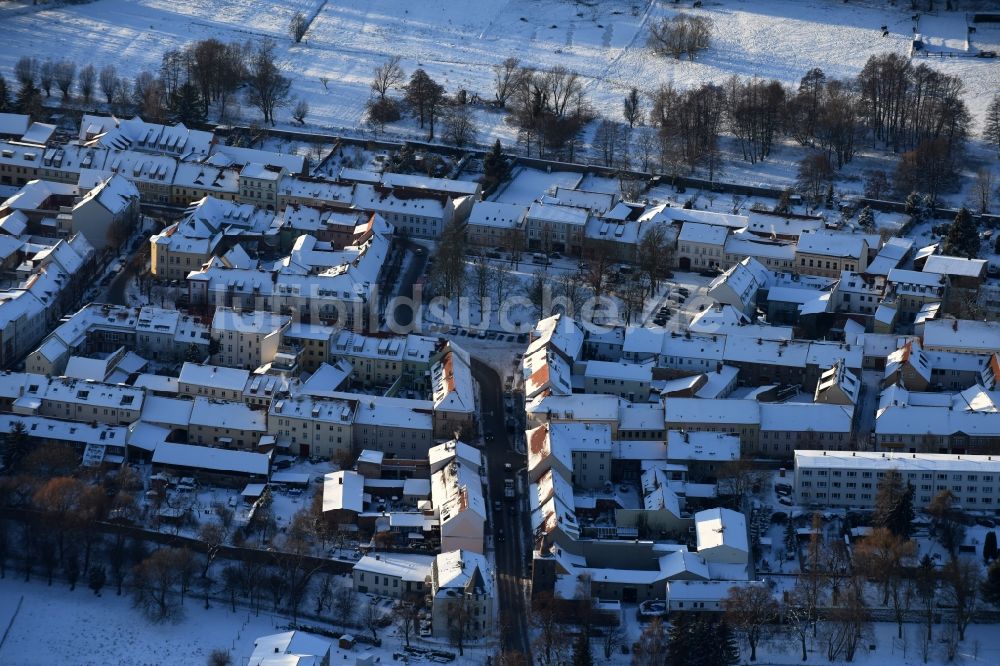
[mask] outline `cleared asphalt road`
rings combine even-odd
[[[500,604],[500,637],[504,649],[529,655],[529,625],[527,559],[531,551],[529,536],[528,516],[522,511],[523,499],[525,457],[511,449],[511,441],[506,430],[502,382],[495,370],[480,361],[472,359],[472,372],[480,388],[483,433],[487,435],[486,450],[490,491],[489,500],[492,513],[492,527]],[[514,479],[516,474],[522,476],[514,500],[504,499],[504,481],[508,478]],[[502,508],[498,511],[494,509],[498,500]],[[506,464],[511,465],[508,473]]]

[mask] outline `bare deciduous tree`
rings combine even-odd
[[[958,633],[958,640],[962,642],[965,638],[965,632],[975,613],[978,605],[980,588],[982,580],[981,567],[974,557],[962,557],[950,561],[945,567],[943,573],[943,596],[947,606],[952,608],[953,619]]]
[[[979,210],[981,214],[989,213],[994,192],[994,182],[992,170],[987,167],[981,167],[977,172],[976,180],[974,186],[974,192]]]
[[[730,589],[728,596],[723,601],[726,619],[737,632],[741,634],[750,648],[750,661],[756,661],[756,650],[759,643],[764,634],[765,627],[774,621],[778,613],[778,605],[767,586],[757,586],[749,587],[737,586]]]
[[[477,139],[477,128],[471,110],[467,104],[452,104],[446,107],[442,118],[443,128],[443,140],[447,143],[460,147],[475,143]]]
[[[341,628],[345,628],[350,625],[355,615],[357,594],[353,586],[350,582],[342,581],[338,583],[333,595],[333,601],[331,607],[331,613],[332,617]]]
[[[56,86],[60,89],[63,101],[67,100],[75,77],[76,69],[76,64],[69,60],[62,60],[55,63],[53,74]]]
[[[623,115],[630,128],[634,127],[637,124],[641,124],[643,116],[642,101],[638,89],[633,87],[623,101]]]
[[[46,59],[39,67],[39,83],[40,87],[45,93],[47,97],[51,96],[51,89],[54,82],[55,74],[55,63],[50,59]]]
[[[39,75],[39,64],[36,59],[28,56],[21,56],[15,65],[14,70],[14,74],[21,87],[34,86],[37,80]]]
[[[509,98],[514,94],[516,89],[521,83],[521,79],[523,75],[523,71],[520,66],[520,61],[515,57],[509,57],[501,62],[494,65],[493,67],[495,90],[495,98],[500,107],[505,106]]]
[[[92,100],[95,89],[97,74],[96,70],[92,64],[88,64],[81,69],[78,78],[78,86],[80,94],[85,104],[89,104]]]
[[[689,60],[694,60],[698,52],[707,49],[710,45],[713,24],[710,18],[681,13],[669,18],[664,18],[652,23],[649,30],[648,44],[656,52],[662,55],[669,55],[677,59],[686,54]]]
[[[300,43],[308,27],[308,22],[305,16],[300,12],[296,12],[292,17],[289,24],[289,34],[295,43]]]
[[[797,179],[797,185],[803,195],[815,205],[820,203],[833,178],[833,169],[828,156],[824,153],[817,152],[806,156],[799,163]]]
[[[293,119],[300,124],[304,124],[305,119],[309,112],[309,107],[308,103],[304,98],[300,98],[296,103],[293,109],[292,114]]]
[[[176,616],[180,608],[177,602],[176,591],[179,580],[177,549],[161,547],[135,567],[133,574],[133,587],[136,604],[152,622],[162,622]]]
[[[275,46],[273,41],[264,39],[258,42],[250,56],[246,82],[246,95],[248,103],[262,112],[264,122],[275,124],[275,111],[289,103],[289,95],[292,81],[283,73],[283,66],[277,62],[274,51]]]
[[[101,69],[99,75],[99,86],[106,99],[106,102],[110,105],[112,102],[117,89],[119,80],[117,75],[117,71],[114,65],[108,64]]]
[[[385,99],[389,90],[399,85],[403,82],[405,75],[400,64],[401,60],[401,56],[392,56],[385,62],[377,67],[374,72],[373,80],[371,84],[371,89],[378,94],[379,99]]]

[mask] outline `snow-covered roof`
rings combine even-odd
[[[436,573],[435,583],[439,594],[450,589],[466,590],[471,586],[482,588],[480,592],[488,597],[493,596],[493,580],[487,560],[483,555],[467,550],[456,550],[438,554],[435,558],[434,566]]]
[[[45,123],[33,122],[19,139],[23,143],[44,146],[52,137],[56,129],[56,125]]]
[[[792,432],[841,433],[848,434],[852,432],[853,414],[853,406],[823,403],[760,403],[760,431]]]
[[[59,204],[49,200],[53,197],[71,198],[77,195],[78,188],[75,184],[41,180],[31,180],[13,195],[9,197],[0,205],[0,209],[6,209],[26,211],[45,210],[59,210]]]
[[[479,469],[483,466],[482,454],[478,449],[458,440],[451,440],[432,447],[428,449],[428,459],[431,471],[436,471],[456,458],[462,460],[464,464]]]
[[[945,283],[944,279],[940,274],[929,272],[922,272],[903,269],[895,268],[889,271],[887,279],[890,283],[894,283],[900,285],[939,289],[943,287]]]
[[[145,395],[144,391],[131,387],[88,380],[84,381],[66,377],[52,378],[44,397],[48,401],[55,401],[73,404],[85,404],[93,407],[108,408],[123,408],[131,410],[141,410]]]
[[[219,472],[232,472],[267,477],[270,464],[270,456],[265,454],[185,444],[169,443],[161,443],[155,449],[152,459],[153,464],[201,469]]]
[[[718,304],[714,307],[708,308],[694,315],[688,327],[689,332],[705,335],[740,335],[753,338],[761,338],[771,340],[792,340],[794,332],[792,327],[780,326],[774,326],[763,324],[752,324],[748,316],[730,304]]]
[[[291,318],[286,315],[282,315],[264,310],[243,311],[225,307],[217,307],[213,317],[211,327],[213,331],[229,331],[243,333],[253,333],[266,335],[275,332],[290,322]]]
[[[222,428],[263,433],[267,431],[267,420],[265,412],[256,410],[242,402],[219,400],[199,396],[195,398],[191,416],[191,425],[215,428]]]
[[[567,359],[573,360],[578,359],[584,343],[585,337],[583,331],[574,319],[563,314],[556,314],[544,319],[539,320],[531,334],[531,340],[526,355],[531,354],[543,347],[551,345],[557,348]]]
[[[533,530],[551,534],[557,529],[561,530],[574,538],[578,538],[580,529],[575,513],[575,504],[573,486],[563,475],[553,470],[549,470],[540,477],[536,483],[531,484],[528,495]]]
[[[788,262],[794,261],[796,246],[794,242],[766,238],[743,232],[736,232],[729,235],[726,239],[724,248],[725,254],[740,257],[747,257],[762,258]]]
[[[974,259],[934,254],[927,258],[923,268],[923,272],[966,277],[985,277],[987,261],[983,259]]]
[[[756,581],[718,580],[705,581],[699,580],[669,580],[667,584],[667,599],[672,602],[676,601],[683,602],[701,601],[710,602],[720,602],[728,597],[733,587],[741,587],[760,586],[764,584]]]
[[[665,421],[668,426],[682,428],[688,423],[714,423],[726,425],[751,425],[760,423],[760,404],[753,400],[706,399],[692,398],[668,398],[665,402]]]
[[[663,222],[678,223],[695,222],[717,226],[724,226],[733,229],[741,229],[747,226],[748,220],[747,216],[721,213],[712,211],[674,207],[669,204],[659,204],[648,209],[640,219],[644,222]]]
[[[418,554],[383,552],[364,556],[354,564],[354,570],[389,576],[412,582],[423,584],[431,575],[435,556]]]
[[[841,257],[860,259],[865,252],[866,244],[864,235],[821,230],[814,232],[800,234],[797,250],[799,254],[814,254],[826,256]]]
[[[305,170],[305,158],[299,155],[273,152],[264,150],[218,144],[214,144],[212,152],[212,158],[221,157],[225,158],[230,165],[243,165],[251,163],[256,163],[268,166],[283,168],[294,174],[301,173]]]
[[[832,469],[895,470],[902,472],[913,471],[946,472],[957,471],[974,471],[986,473],[1000,473],[1000,457],[993,461],[993,456],[983,455],[848,451],[796,450],[793,455],[796,469],[802,468],[815,469],[821,468]]]
[[[725,226],[697,223],[699,222],[685,222],[678,238],[678,242],[692,242],[713,245],[723,245],[729,233],[730,229]]]
[[[476,410],[470,358],[467,353],[449,340],[438,361],[431,366],[431,378],[434,408],[441,411],[472,413]]]
[[[269,418],[282,417],[289,417],[323,422],[330,424],[352,424],[356,403],[344,400],[321,399],[301,394],[293,397],[279,399],[272,401],[268,411]]]
[[[329,663],[329,656],[331,649],[331,643],[329,639],[299,631],[290,631],[261,637],[254,641],[254,650],[246,666],[318,666]],[[297,659],[293,662],[283,661],[274,661],[275,656],[282,657],[293,657]],[[298,658],[313,658],[318,658],[314,661],[306,662]]]
[[[358,401],[354,423],[362,425],[393,427],[431,431],[433,421],[432,417],[433,403],[429,401],[380,396],[362,395],[347,393],[329,392],[329,397],[344,397]]]
[[[90,144],[94,143],[118,150],[131,149],[154,153],[161,153],[175,155],[182,159],[188,159],[207,156],[214,142],[214,136],[211,132],[189,129],[181,123],[171,126],[147,122],[137,116],[131,119],[120,119],[113,117],[84,114],[80,123],[79,142]]]
[[[409,174],[385,173],[382,179],[382,185],[391,188],[400,188],[420,190],[436,193],[446,193],[450,195],[465,196],[469,195],[476,196],[482,188],[477,182],[440,178],[436,178]]]
[[[668,430],[667,435],[667,459],[671,461],[707,461],[726,462],[740,459],[740,440],[738,436],[733,434],[704,431],[688,432],[681,430]]]
[[[522,205],[488,201],[477,201],[469,214],[468,224],[472,226],[493,227],[503,229],[514,229],[522,225],[528,207]]]
[[[221,366],[184,362],[178,377],[179,384],[188,384],[215,388],[228,391],[242,391],[247,384],[250,376],[250,371]]]
[[[664,409],[662,403],[635,403],[623,400],[619,412],[619,429],[627,431],[658,431],[663,429],[664,421]]]
[[[618,420],[619,408],[622,400],[618,395],[602,394],[586,394],[579,393],[563,395],[541,395],[526,404],[526,413],[542,418],[550,414],[555,419],[564,419],[575,420],[586,419],[592,421],[612,422]]]
[[[752,257],[747,257],[714,279],[709,285],[708,294],[716,298],[723,288],[731,290],[739,300],[744,309],[754,302],[758,289],[767,288],[771,280],[771,273],[758,261]]]
[[[575,207],[533,202],[525,218],[543,223],[555,223],[582,227],[586,224],[589,214],[587,210]]]
[[[652,365],[642,364],[591,360],[587,362],[585,376],[589,378],[602,379],[612,378],[618,380],[632,381],[649,383],[652,379]]]
[[[1000,348],[1000,322],[951,319],[940,319],[924,322],[923,341],[925,349],[959,349],[984,353],[992,353]]]
[[[697,548],[699,552],[709,549],[724,546],[745,552],[749,552],[747,529],[745,516],[739,512],[724,508],[715,508],[697,512],[694,517]]]
[[[364,477],[356,472],[347,470],[330,473],[325,475],[323,493],[323,511],[346,510],[361,513],[364,508]]]
[[[99,423],[90,423],[39,416],[30,416],[15,414],[0,414],[0,433],[11,434],[16,423],[21,422],[25,426],[27,436],[35,438],[62,441],[75,445],[84,444],[95,444],[119,447],[125,447],[128,432],[126,427]]]
[[[553,198],[559,205],[571,206],[584,209],[598,215],[606,213],[614,206],[617,196],[609,193],[580,190],[564,187],[556,186]]]
[[[20,137],[27,131],[31,121],[29,116],[25,114],[5,113],[0,113],[0,135],[15,137]]]
[[[777,213],[765,210],[757,210],[752,208],[747,212],[748,222],[748,232],[764,236],[798,236],[804,233],[812,232],[823,228],[825,221],[821,216]]]

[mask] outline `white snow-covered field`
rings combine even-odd
[[[129,596],[116,597],[113,588],[104,590],[101,597],[96,597],[84,583],[71,593],[64,582],[57,580],[51,588],[38,578],[27,584],[9,575],[0,582],[0,623],[5,630],[23,594],[23,602],[0,653],[0,663],[30,666],[59,663],[83,666],[113,664],[144,665],[167,664],[203,664],[214,649],[231,649],[234,663],[241,664],[251,655],[254,638],[280,631],[274,627],[286,621],[264,613],[257,616],[245,609],[238,609],[235,614],[218,604],[205,611],[201,599],[189,598],[184,604],[184,618],[175,623],[151,624],[133,607]]]
[[[65,582],[57,579],[51,588],[39,577],[27,583],[8,572],[8,576],[0,581],[0,636],[6,630],[22,597],[21,607],[0,650],[0,665],[45,666],[51,664],[71,664],[75,666],[156,666],[168,664],[201,665],[214,649],[230,650],[233,665],[245,664],[253,651],[253,642],[258,637],[284,631],[289,619],[263,611],[258,615],[239,606],[234,614],[227,604],[215,602],[206,610],[202,599],[193,594],[185,602],[182,615],[176,621],[157,624],[149,623],[133,605],[129,596],[115,597],[113,586],[104,588],[101,597],[96,597],[84,582],[71,592]],[[378,656],[383,664],[392,663],[392,652],[402,650],[402,638],[396,635],[396,627],[390,627],[379,632],[384,644],[379,649],[360,644],[350,650],[331,645],[330,664],[354,664],[357,657],[368,652]],[[472,645],[453,663],[464,666],[484,663],[491,647]],[[454,651],[446,642],[411,637],[412,643],[423,648]]]
[[[28,0],[18,0],[0,5],[5,45],[0,51],[0,72],[8,75],[19,56],[63,57],[100,67],[113,62],[123,75],[158,67],[163,51],[197,39],[245,40],[260,37],[273,38],[295,77],[295,93],[311,102],[310,123],[339,129],[359,127],[373,67],[392,54],[401,55],[406,72],[422,66],[452,92],[462,87],[487,99],[492,96],[492,65],[509,56],[518,56],[523,64],[543,68],[562,65],[583,75],[588,94],[598,111],[618,118],[623,95],[633,86],[647,91],[665,83],[685,87],[708,81],[720,82],[732,75],[772,77],[794,85],[809,68],[820,67],[831,77],[856,76],[870,55],[886,51],[907,54],[913,29],[912,12],[880,2],[825,0],[719,0],[694,11],[714,20],[713,46],[693,63],[654,57],[645,45],[648,22],[683,8],[668,2],[648,0],[604,0],[589,4],[556,0],[522,0],[459,2],[452,0],[341,0],[333,3],[316,0],[105,0],[76,5],[32,6]],[[989,97],[1000,87],[1000,69],[994,60],[971,58],[930,58],[928,64],[964,78],[968,103],[976,116],[981,117]],[[929,43],[959,48],[965,35],[965,12],[945,12],[921,18],[918,28]],[[491,137],[512,138],[499,113],[480,112],[481,140]],[[296,11],[315,17],[302,43],[294,45],[286,33],[289,19]],[[982,49],[1000,50],[1000,27],[979,26],[975,44]],[[408,122],[396,129],[415,136],[419,132]],[[882,37],[881,25],[888,27],[889,36]]]

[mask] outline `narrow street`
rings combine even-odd
[[[522,475],[526,459],[513,450],[506,430],[502,380],[494,370],[483,362],[473,359],[472,373],[480,388],[483,433],[493,435],[493,440],[486,443],[486,451],[490,490],[488,499],[492,513],[492,533],[495,550],[496,573],[499,596],[501,643],[504,649],[530,655],[527,559],[531,550],[530,530],[523,500],[523,481],[516,484],[517,490],[513,501],[504,499],[504,480]],[[500,511],[495,510],[496,502],[500,502]],[[504,467],[510,463],[510,472]]]

